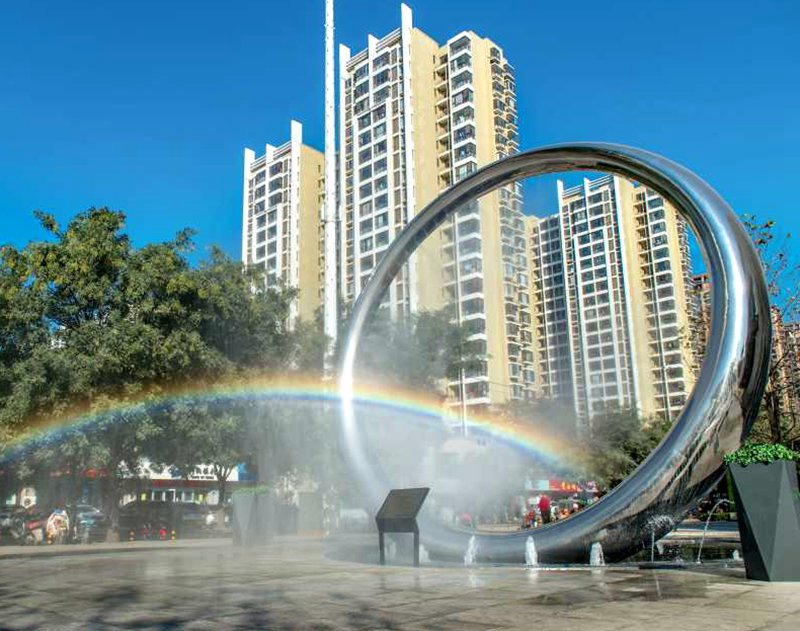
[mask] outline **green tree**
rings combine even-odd
[[[446,308],[439,311],[424,311],[401,320],[391,320],[387,309],[381,309],[369,324],[361,338],[357,362],[358,373],[362,378],[381,381],[405,388],[432,393],[440,393],[445,379],[457,379],[461,370],[466,370],[486,359],[479,342],[469,340],[470,330],[453,322],[452,309]]]
[[[118,503],[123,473],[136,474],[155,444],[169,445],[173,453],[155,452],[159,459],[188,469],[193,460],[210,458],[222,473],[237,455],[230,450],[235,422],[229,413],[211,413],[204,407],[188,400],[172,426],[146,403],[192,383],[196,388],[245,375],[278,373],[305,360],[298,337],[287,330],[287,317],[294,292],[288,289],[267,290],[262,270],[246,270],[216,249],[196,268],[186,258],[192,247],[191,231],[182,231],[171,241],[135,249],[124,232],[124,214],[104,208],[93,208],[78,214],[63,230],[49,214],[37,214],[50,239],[18,249],[8,246],[0,251],[0,442],[0,450],[21,433],[59,417],[96,413],[98,420],[89,427],[74,427],[62,433],[60,440],[43,444],[23,462],[3,468],[3,480],[18,482],[22,471],[31,478],[46,463],[71,479],[68,501],[74,503],[87,470],[104,471],[105,506],[113,513]],[[188,417],[196,434],[188,444],[166,439]]]
[[[621,409],[600,414],[592,418],[590,431],[582,439],[582,449],[586,475],[594,478],[607,489],[611,489],[630,475],[633,471],[655,448],[670,428],[670,422],[656,419],[641,419],[635,409]]]
[[[753,429],[752,436],[756,441],[800,445],[800,346],[800,338],[787,336],[783,324],[800,322],[800,263],[793,249],[793,239],[791,233],[784,232],[771,220],[764,221],[753,215],[744,215],[743,221],[757,250],[764,272],[771,304],[773,328],[773,343],[767,383],[759,419]]]

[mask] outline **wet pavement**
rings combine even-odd
[[[800,584],[768,584],[745,581],[742,569],[688,570],[640,570],[633,568],[530,570],[519,567],[382,567],[327,559],[321,540],[295,538],[277,541],[268,547],[242,550],[224,541],[210,541],[92,547],[92,554],[0,556],[0,629],[313,629],[319,631],[331,629],[457,629],[461,631],[498,629],[611,631],[615,630],[680,631],[723,629],[730,631],[797,631],[800,627]]]

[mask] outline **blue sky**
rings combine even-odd
[[[239,257],[242,149],[286,141],[291,117],[303,122],[307,142],[322,147],[323,0],[290,3],[262,0],[227,2],[155,0],[92,2],[3,2],[0,24],[0,241],[21,245],[41,236],[31,212],[37,207],[64,219],[94,204],[125,210],[135,243],[167,239],[184,226],[196,227],[200,254],[213,242]],[[599,140],[626,143],[660,152],[691,168],[712,183],[738,212],[752,212],[778,220],[785,229],[800,233],[800,214],[794,188],[800,139],[800,1],[674,0],[667,2],[623,0],[558,2],[539,0],[453,1],[411,0],[416,26],[441,41],[466,28],[496,40],[516,68],[522,147],[577,140]],[[367,32],[381,36],[399,25],[399,2],[338,0],[336,39],[357,51],[365,46]],[[556,209],[553,179],[530,185],[527,206],[539,215]]]

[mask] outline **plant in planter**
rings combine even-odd
[[[240,489],[232,494],[232,506],[233,518],[232,522],[234,544],[246,546],[266,543],[271,537],[273,530],[272,518],[274,503],[273,491],[268,486],[255,486]]]
[[[745,443],[741,448],[725,457],[732,480],[737,510],[737,516],[747,577],[751,579],[770,581],[800,581],[800,503],[798,496],[797,462],[800,458],[800,454],[782,445],[770,444]]]

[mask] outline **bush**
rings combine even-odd
[[[272,491],[269,486],[261,485],[256,486],[252,486],[240,488],[234,491],[231,495],[260,494],[266,494]]]
[[[724,460],[727,465],[733,463],[745,466],[756,463],[768,464],[776,461],[783,460],[796,461],[800,460],[800,453],[780,444],[768,444],[747,442],[736,451],[725,456]]]

